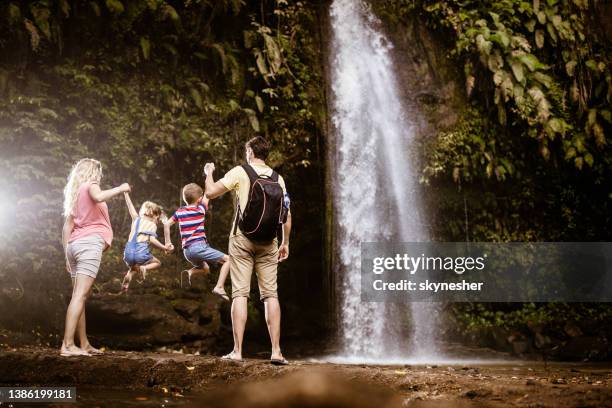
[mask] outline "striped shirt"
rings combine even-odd
[[[181,234],[182,247],[186,248],[195,242],[206,241],[205,226],[205,216],[207,208],[201,201],[198,205],[191,205],[178,208],[171,218],[174,222],[179,224],[180,236]]]

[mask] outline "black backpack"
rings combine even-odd
[[[250,182],[248,200],[243,211],[241,211],[239,203],[236,214],[236,219],[234,225],[234,235],[236,232],[236,226],[239,226],[243,234],[252,241],[261,242],[268,242],[273,240],[282,229],[281,226],[286,221],[287,213],[284,204],[284,193],[282,188],[278,181],[280,176],[274,170],[270,176],[260,175],[249,165],[241,165],[248,175]]]

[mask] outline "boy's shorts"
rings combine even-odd
[[[126,264],[130,267],[137,265],[144,265],[148,263],[153,260],[153,255],[151,254],[148,242],[142,242],[138,243],[128,243],[125,248],[124,253],[124,260]]]
[[[202,269],[204,262],[220,262],[226,254],[213,248],[209,244],[205,242],[196,242],[183,249],[185,258],[194,266]]]
[[[96,278],[101,263],[102,253],[107,245],[101,235],[93,234],[78,239],[68,244],[66,251],[67,258],[70,265],[71,272],[70,273],[72,278],[75,278],[77,274],[81,274],[86,275],[92,278]]]

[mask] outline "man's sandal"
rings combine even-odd
[[[289,365],[289,361],[284,358],[280,359],[271,359],[270,361],[272,365],[276,365],[280,366]]]

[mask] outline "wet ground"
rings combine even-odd
[[[76,385],[80,406],[87,407],[159,407],[190,406],[229,407],[411,407],[422,408],[443,406],[458,407],[612,407],[612,364],[549,363],[517,361],[491,363],[481,362],[424,365],[371,365],[337,364],[311,360],[294,361],[288,366],[274,367],[264,359],[248,359],[242,363],[223,361],[216,357],[174,353],[108,352],[103,356],[61,358],[55,349],[33,348],[0,350],[0,385]]]

